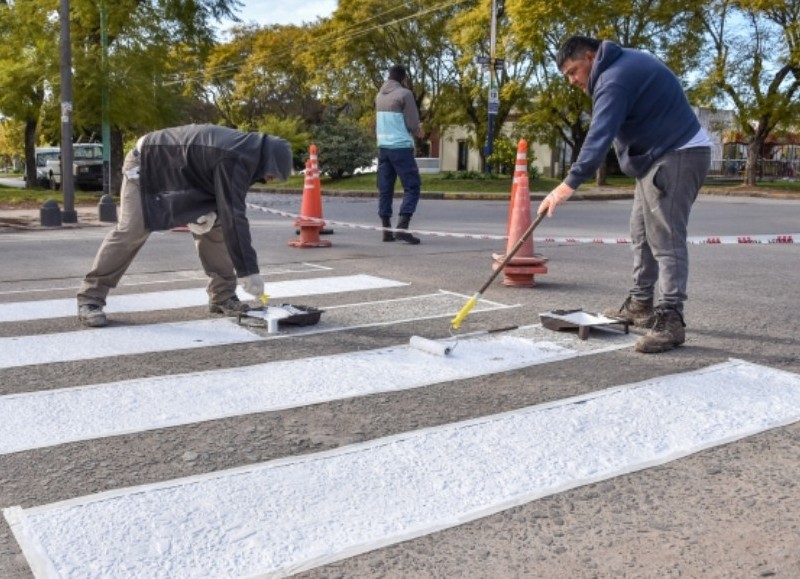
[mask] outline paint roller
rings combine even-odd
[[[527,240],[546,215],[546,211],[538,215],[483,285],[465,304],[452,320],[450,331],[452,336],[460,328],[461,324],[480,299],[483,293],[491,284]],[[443,356],[450,355],[458,341],[449,346],[441,342],[430,340],[416,336],[411,337],[409,347],[434,354]]]

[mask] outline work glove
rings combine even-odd
[[[539,206],[536,214],[541,214],[547,212],[547,217],[552,217],[556,206],[563,203],[570,198],[574,191],[575,190],[562,182],[562,183],[550,192],[543,200]]]
[[[251,275],[239,278],[239,284],[245,292],[259,299],[264,295],[264,288],[265,286],[264,281],[260,274],[251,274]]]
[[[187,226],[192,233],[196,235],[203,235],[209,232],[213,227],[216,221],[217,215],[214,211],[197,218],[196,222],[187,224]]]

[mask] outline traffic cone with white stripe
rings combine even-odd
[[[520,138],[518,145],[510,197],[506,236],[509,236],[511,231],[512,211],[515,201],[515,195],[519,180],[523,175],[528,177],[527,164],[527,152],[528,146],[526,140]]]
[[[322,217],[321,189],[319,182],[319,175],[314,170],[311,158],[308,159],[306,166],[303,195],[301,205],[300,215],[295,222],[295,226],[299,227],[299,238],[289,241],[288,244],[293,247],[307,248],[312,247],[329,247],[333,244],[327,240],[320,240],[319,234],[325,223]],[[316,158],[316,147],[311,145],[311,154]]]
[[[309,153],[309,159],[311,163],[312,177],[315,189],[315,193],[316,199],[319,199],[319,216],[322,217],[321,196],[321,186],[319,165],[318,156],[316,145],[312,144],[311,143]],[[325,235],[335,233],[332,229],[324,227],[324,222],[319,234]]]
[[[508,226],[508,236],[505,254],[493,254],[493,269],[497,269],[524,234],[532,223],[530,195],[527,170],[519,176],[512,199],[510,210],[511,217]],[[535,285],[534,274],[544,274],[548,272],[546,264],[547,259],[540,255],[534,254],[534,246],[532,235],[523,244],[503,268],[504,278],[503,285],[510,286],[531,287]]]

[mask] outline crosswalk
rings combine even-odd
[[[446,325],[468,296],[445,291],[420,293],[403,280],[319,271],[266,285],[272,300],[330,300],[317,326],[285,327],[277,334],[227,318],[182,319],[187,309],[205,304],[203,288],[123,294],[110,297],[108,313],[148,313],[159,320],[0,338],[0,370],[30,370],[31,383],[0,385],[0,487],[24,488],[14,457],[48,461],[62,454],[86,456],[95,472],[110,471],[101,488],[52,492],[50,501],[17,499],[0,505],[0,576],[149,578],[285,576],[451,527],[580,486],[676,460],[696,452],[800,420],[800,376],[736,359],[688,372],[669,374],[498,413],[490,412],[318,450],[292,452],[265,461],[254,457],[237,466],[185,474],[184,466],[197,458],[186,449],[182,460],[158,464],[159,475],[138,479],[130,473],[120,476],[108,459],[92,461],[96,447],[110,440],[122,451],[150,432],[178,442],[186,433],[218,421],[248,423],[251,435],[261,422],[292,420],[292,413],[307,407],[333,413],[338,405],[393,393],[421,393],[478,379],[491,379],[552,364],[599,357],[630,348],[634,337],[610,328],[582,341],[575,333],[548,331],[536,323],[440,338],[451,346],[452,355],[438,356],[415,349],[398,329]],[[0,324],[74,317],[74,299],[11,301],[0,305]],[[110,371],[97,375],[85,369],[91,361],[105,361],[103,368],[124,368],[165,355],[218,360],[217,367],[194,371],[136,368],[135,377]],[[75,373],[74,383],[54,386],[34,379],[54,367]],[[515,305],[482,299],[473,313],[488,318],[514,309]],[[303,353],[303,345],[314,343],[313,354]],[[162,460],[154,448],[151,462]]]

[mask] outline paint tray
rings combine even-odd
[[[264,306],[260,308],[250,310],[237,316],[238,323],[245,325],[259,325],[270,326],[270,321],[279,325],[308,326],[317,324],[321,318],[322,310],[309,306],[301,305],[281,304],[278,306]]]
[[[622,326],[625,333],[629,333],[629,321],[621,319],[609,317],[601,314],[594,314],[585,312],[581,309],[573,309],[571,310],[555,310],[540,314],[540,320],[544,328],[556,331],[570,330],[577,329],[579,338],[583,340],[588,339],[591,328],[594,327]]]

